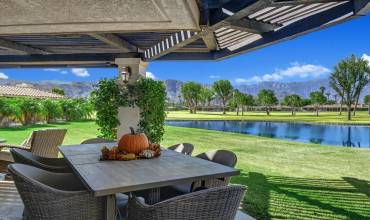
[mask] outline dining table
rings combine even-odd
[[[116,161],[100,160],[101,154],[101,150],[104,146],[111,148],[118,143],[99,143],[95,144],[63,145],[58,148],[66,159],[76,175],[78,176],[86,187],[95,197],[106,197],[106,219],[111,220],[116,219],[116,193],[128,193],[141,190],[148,190],[150,197],[149,205],[159,201],[160,197],[160,187],[194,182],[197,181],[204,181],[212,179],[235,176],[240,174],[239,170],[199,158],[186,155],[164,148],[162,148],[160,156],[152,159],[141,159],[126,161]]]

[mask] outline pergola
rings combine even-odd
[[[365,15],[370,11],[370,0],[142,0],[138,1],[130,0],[35,0],[31,1],[15,0],[1,1],[0,14],[0,68],[60,66],[65,67],[118,67],[121,74],[123,68],[130,66],[132,71],[131,82],[135,81],[140,75],[145,75],[146,66],[150,62],[160,60],[220,60],[296,37]],[[120,116],[127,118],[138,118],[138,112],[134,111]]]
[[[99,67],[117,66],[116,58],[139,58],[145,62],[160,60],[220,60],[257,49],[346,21],[367,14],[370,9],[369,0],[142,0],[138,1],[122,0],[107,0],[103,1],[95,0],[37,0],[31,1],[15,0],[1,1],[0,14],[0,67],[72,66]]]

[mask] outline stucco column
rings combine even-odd
[[[143,61],[139,58],[119,58],[114,61],[118,65],[119,82],[117,83],[124,85],[124,83],[133,84],[142,77],[146,77],[146,70],[148,63]],[[119,107],[118,117],[120,121],[120,124],[117,129],[117,138],[120,138],[124,134],[129,133],[130,131],[129,127],[133,127],[135,130],[138,128],[138,124],[140,119],[140,109],[137,107]],[[125,67],[127,72],[127,67],[129,67],[131,73],[129,77],[127,82],[122,82],[122,72]]]

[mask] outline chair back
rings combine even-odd
[[[223,186],[199,191],[179,196],[152,205],[142,204],[144,203],[135,197],[129,199],[129,208],[128,210],[129,220],[166,220],[181,219],[204,220],[233,220],[239,207],[245,191],[245,186]]]
[[[92,219],[96,220],[104,218],[104,207],[105,202],[104,198],[97,198],[87,191],[85,189],[83,185],[73,174],[63,173],[55,173],[46,171],[38,168],[23,164],[9,164],[8,169],[12,176],[17,189],[24,204],[24,219],[55,219],[59,220],[66,219]]]
[[[66,129],[48,129],[44,130],[40,130],[34,131],[33,130],[32,139],[30,143],[31,147],[31,152],[36,155],[49,158],[57,158],[58,156],[58,151],[59,153],[58,146],[60,146],[63,142],[64,138],[67,131]]]
[[[10,148],[10,152],[15,163],[24,164],[25,164],[42,169],[48,171],[59,173],[71,173],[72,171],[70,167],[69,168],[68,163],[65,158],[46,158],[35,155],[30,152],[26,150],[14,148]]]
[[[111,140],[102,138],[90,138],[92,139],[87,139],[81,142],[81,144],[90,144],[105,143],[111,143],[116,142],[115,140]]]
[[[178,144],[168,147],[168,149],[173,150],[180,153],[187,155],[191,155],[194,149],[194,146],[192,144],[188,143],[182,143]]]
[[[226,150],[213,150],[215,151],[210,151],[203,153],[200,154],[195,157],[197,157],[202,159],[207,160],[220,164],[230,167],[234,168],[237,162],[237,156],[233,152]]]

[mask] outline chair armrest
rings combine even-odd
[[[0,144],[0,149],[5,148],[16,148],[25,150],[30,151],[30,147],[23,146],[19,145],[3,144]]]
[[[128,201],[131,202],[135,202],[135,203],[140,205],[143,206],[149,206],[145,201],[145,199],[144,198],[139,196],[135,196],[131,194],[128,197]]]

